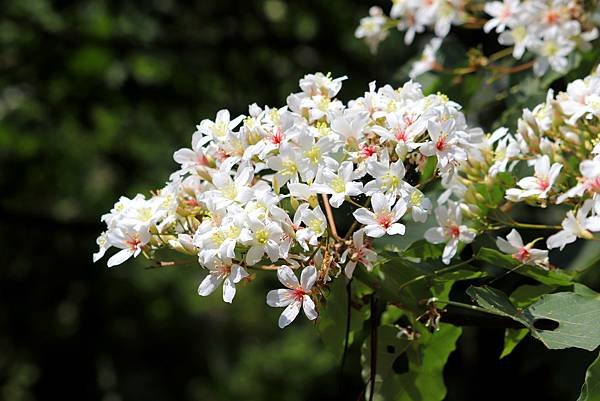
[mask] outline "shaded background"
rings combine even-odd
[[[202,299],[195,292],[204,273],[193,267],[145,270],[148,264],[140,259],[109,270],[103,263],[91,264],[101,214],[108,210],[120,194],[130,196],[161,186],[175,167],[172,151],[189,145],[195,125],[225,106],[234,114],[245,113],[250,102],[280,106],[304,74],[316,71],[349,76],[339,97],[346,100],[361,94],[372,80],[397,84],[405,80],[408,60],[416,56],[419,46],[405,47],[399,34],[392,35],[374,57],[352,32],[373,1],[309,0],[287,3],[276,0],[182,2],[174,0],[128,1],[89,0],[83,1],[6,0],[0,4],[0,286],[0,400],[284,400],[357,399],[362,389],[356,348],[340,381],[339,362],[326,351],[313,325],[301,320],[282,332],[275,325],[279,311],[264,305],[265,292],[275,285],[271,277],[259,278],[251,288],[241,287],[232,306],[222,303],[219,294]],[[574,400],[593,355],[582,351],[544,351],[540,344],[528,339],[506,360],[497,361],[502,347],[502,329],[467,328],[446,370],[448,400],[518,399]],[[500,114],[520,113],[520,103],[533,106],[544,94],[534,88],[519,98],[512,112],[501,99],[469,116],[488,129]],[[483,82],[468,78],[462,82],[439,81],[433,85],[467,106],[481,102]],[[490,42],[490,38],[459,31],[449,44]]]

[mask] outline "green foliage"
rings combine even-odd
[[[396,338],[398,330],[389,326],[381,326],[378,332],[375,390],[376,394],[375,400],[396,401],[442,401],[446,395],[446,390],[443,377],[443,369],[450,354],[456,348],[456,342],[460,336],[461,329],[452,325],[442,324],[437,332],[431,333],[422,326],[418,326],[418,337],[412,341]],[[364,368],[362,374],[366,383],[369,379],[371,366],[370,337],[364,341],[362,359]],[[400,362],[401,357],[408,361],[408,372]],[[371,390],[368,386],[366,394]],[[405,350],[405,356],[402,355]]]
[[[513,319],[529,329],[532,335],[541,341],[550,349],[561,349],[571,347],[593,350],[600,345],[600,322],[596,319],[590,319],[590,316],[598,316],[600,312],[600,299],[596,297],[588,297],[569,292],[563,292],[543,295],[540,299],[525,309],[517,309],[503,292],[488,286],[481,287],[470,287],[467,292],[481,307],[493,313]]]
[[[600,401],[600,356],[598,356],[594,362],[590,365],[586,373],[585,381],[582,387],[580,396],[576,401]]]

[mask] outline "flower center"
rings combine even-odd
[[[137,250],[141,243],[140,239],[136,236],[137,237],[133,237],[127,240],[126,243],[132,251],[133,250]]]
[[[307,294],[302,288],[297,288],[292,290],[292,298],[296,301],[300,301],[302,300],[304,295],[308,295]]]
[[[376,220],[379,225],[384,228],[387,229],[391,226],[392,222],[392,217],[391,213],[384,213],[386,212],[378,214]]]
[[[371,156],[377,152],[375,145],[363,145],[360,152],[363,157],[367,158]]]
[[[293,161],[288,159],[283,161],[283,168],[281,172],[283,175],[292,176],[296,174],[298,170],[297,167],[296,163]]]
[[[344,193],[346,188],[345,189],[345,184],[344,180],[340,177],[335,177],[331,182],[331,188],[337,193]]]
[[[538,182],[539,189],[543,190],[544,191],[549,188],[550,185],[547,179],[539,179]]]
[[[283,141],[283,132],[281,128],[278,128],[278,129],[270,138],[271,143],[278,145]]]
[[[259,244],[264,245],[268,242],[269,238],[269,232],[265,229],[263,229],[256,232],[255,235],[256,240]]]
[[[436,142],[436,149],[439,151],[443,151],[446,146],[446,139],[445,135],[441,135]]]
[[[530,254],[529,250],[524,247],[518,249],[518,251],[512,255],[515,259],[521,262],[525,262],[526,261],[530,258]]]
[[[448,227],[448,232],[451,237],[458,237],[460,234],[460,230],[459,226],[455,225],[452,225]]]

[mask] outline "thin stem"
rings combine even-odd
[[[328,198],[326,194],[321,194],[326,212],[326,216],[329,224],[331,234],[333,238],[337,241],[342,241],[343,239],[338,235],[333,214]]]
[[[371,349],[370,378],[370,384],[371,384],[369,396],[369,401],[373,401],[374,393],[375,389],[375,385],[377,362],[377,346],[378,340],[377,335],[378,333],[377,311],[376,298],[372,295],[370,304],[371,322],[371,338],[370,345]]]
[[[493,310],[489,309],[487,309],[474,305],[453,301],[448,300],[436,299],[435,302],[438,303],[446,303],[444,304],[460,307],[466,309],[478,311],[483,313],[490,314],[498,316],[507,317],[507,315],[501,312],[497,312]]]
[[[351,322],[351,287],[352,279],[350,279],[346,285],[347,301],[347,307],[346,314],[347,312],[346,322],[345,335],[344,346],[341,363],[340,372],[340,391],[343,381],[343,374],[348,351],[349,341],[349,337]]]

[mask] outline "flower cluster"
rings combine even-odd
[[[292,321],[302,307],[310,320],[316,317],[314,301],[324,283],[343,272],[350,278],[357,264],[371,268],[378,256],[371,248],[371,238],[405,234],[405,221],[425,222],[433,206],[415,182],[406,180],[407,171],[416,177],[430,157],[436,167],[434,173],[449,181],[473,147],[484,138],[482,130],[468,128],[459,106],[440,94],[424,96],[418,83],[409,82],[397,90],[388,85],[378,88],[372,83],[365,95],[346,104],[336,98],[345,77],[333,79],[328,75],[317,73],[300,79],[301,92],[289,95],[286,106],[277,108],[250,106],[248,115],[232,118],[227,110],[220,110],[214,120],[202,120],[193,136],[191,146],[175,152],[174,159],[180,166],[165,187],[148,198],[138,195],[132,199],[121,198],[103,219],[108,229],[97,239],[101,250],[93,256],[96,261],[111,247],[121,249],[107,261],[110,267],[143,253],[151,259],[159,249],[165,248],[196,256],[208,274],[199,287],[199,295],[208,295],[222,284],[224,301],[231,302],[235,295],[235,284],[250,279],[250,269],[277,270],[279,279],[288,289],[269,293],[268,305],[287,307],[279,322],[282,327]],[[337,233],[332,208],[345,208],[357,221],[343,238]],[[292,271],[301,268],[303,273],[299,284]]]
[[[426,46],[422,56],[413,66],[410,75],[413,78],[427,71],[442,68],[436,61],[436,55],[443,38],[447,36],[452,25],[461,25],[471,28],[482,28],[487,33],[494,31],[498,34],[498,42],[502,45],[513,47],[512,54],[515,59],[521,59],[526,50],[535,55],[534,72],[538,75],[543,75],[549,68],[560,73],[566,72],[568,65],[568,56],[575,50],[590,50],[590,42],[598,37],[598,30],[590,22],[581,2],[570,0],[509,0],[486,2],[483,10],[485,15],[478,15],[475,2],[447,0],[422,1],[418,0],[394,0],[388,18],[379,7],[371,7],[369,17],[362,18],[354,36],[365,40],[371,49],[375,50],[380,42],[387,37],[390,29],[395,27],[404,33],[404,40],[407,45],[412,43],[417,33],[423,33],[427,29],[432,29],[436,37]]]
[[[459,106],[441,94],[424,95],[418,83],[408,82],[396,90],[388,85],[378,88],[372,82],[364,95],[345,104],[336,98],[345,77],[335,79],[319,73],[300,79],[301,92],[290,95],[284,108],[250,106],[248,116],[231,117],[227,110],[220,110],[214,120],[202,120],[192,138],[191,147],[175,151],[174,160],[180,165],[163,188],[146,197],[121,198],[102,219],[108,228],[98,239],[99,251],[93,256],[96,262],[110,247],[119,249],[107,261],[112,267],[142,253],[151,260],[164,248],[192,256],[207,273],[197,291],[204,297],[222,286],[224,302],[233,302],[238,282],[253,280],[251,270],[275,271],[285,288],[268,292],[267,305],[285,308],[278,322],[284,328],[302,311],[311,320],[317,318],[320,298],[329,281],[343,275],[351,279],[358,264],[371,271],[379,258],[372,239],[405,234],[408,224],[429,223],[433,205],[423,191],[429,182],[439,182],[443,188],[435,209],[437,224],[428,228],[423,237],[432,244],[443,244],[442,263],[449,264],[463,245],[473,242],[479,234],[507,228],[542,228],[556,231],[546,241],[547,249],[561,248],[579,238],[591,239],[600,228],[600,70],[584,79],[575,81],[555,97],[551,90],[545,102],[524,112],[514,135],[503,127],[487,135],[480,128],[469,128]],[[498,248],[522,263],[551,269],[547,250],[533,248],[538,240],[525,244],[519,232],[513,229],[506,238],[496,238]],[[508,213],[516,202],[542,208],[561,204],[569,208],[561,225],[542,226],[516,222]],[[344,236],[338,234],[335,214],[355,217]]]
[[[493,30],[499,34],[498,40],[501,45],[513,46],[513,58],[520,59],[526,50],[533,52],[536,57],[534,72],[538,75],[543,75],[549,67],[558,72],[565,72],[568,65],[567,56],[578,47],[582,50],[590,50],[590,42],[598,37],[598,30],[594,27],[585,31],[580,20],[585,16],[579,2],[568,0],[506,0],[485,3],[485,12],[492,17],[484,26],[484,31],[489,32]]]
[[[516,222],[509,217],[508,212],[514,203],[526,203],[531,206],[545,208],[551,205],[566,205],[570,207],[560,226],[543,226],[537,227],[559,231],[547,238],[546,245],[550,249],[563,247],[579,238],[592,239],[593,233],[600,231],[600,163],[600,68],[592,75],[570,83],[565,91],[555,95],[550,89],[546,101],[531,110],[526,109],[518,123],[518,132],[512,136],[504,127],[489,135],[478,145],[470,148],[465,161],[451,179],[442,183],[446,190],[437,201],[443,205],[437,207],[436,214],[441,227],[426,232],[426,238],[433,243],[447,242],[445,253],[446,262],[456,253],[457,243],[470,243],[476,233],[495,230],[504,227],[536,228]],[[524,245],[519,233],[513,229],[506,240],[498,239],[498,246],[502,251],[510,254],[523,263],[548,267],[547,251],[532,249],[533,243]],[[469,216],[469,228],[461,223],[463,214]],[[522,176],[517,182],[514,178],[519,170]]]

